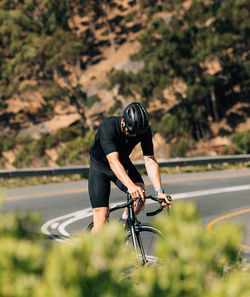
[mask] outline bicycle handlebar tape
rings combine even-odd
[[[160,208],[152,212],[146,213],[147,216],[154,216],[161,212],[162,211],[164,207],[162,206],[160,206]]]

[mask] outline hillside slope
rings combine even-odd
[[[122,85],[118,83],[113,85],[110,83],[109,72],[119,76],[119,71],[123,71],[128,75],[137,74],[144,66],[143,60],[134,59],[130,61],[130,56],[138,53],[142,47],[139,37],[154,25],[154,19],[160,20],[165,27],[175,13],[162,9],[164,1],[155,1],[155,7],[139,6],[137,1],[120,1],[116,0],[104,8],[105,13],[95,19],[91,14],[81,13],[75,13],[68,21],[69,29],[81,40],[88,43],[88,48],[76,63],[65,63],[65,69],[69,74],[66,78],[57,71],[51,71],[51,77],[54,81],[54,85],[48,85],[48,89],[37,79],[33,76],[24,76],[15,93],[5,100],[0,110],[1,137],[0,142],[0,166],[7,168],[33,166],[55,166],[67,164],[87,162],[87,149],[89,145],[88,141],[93,141],[91,130],[96,128],[104,117],[113,114],[120,114],[123,107],[129,102],[136,100],[141,100],[141,93],[136,90],[124,95],[120,90]],[[213,147],[220,145],[231,145],[231,137],[234,133],[243,131],[249,128],[250,120],[250,101],[247,94],[243,100],[238,101],[227,109],[223,116],[215,120],[210,118],[208,124],[209,135],[205,133],[202,138],[189,143],[188,155],[216,153]],[[186,99],[187,83],[181,78],[175,78],[170,86],[166,85],[159,97],[155,96],[146,103],[155,127],[162,124],[157,114],[162,116],[179,106],[179,96]],[[171,156],[171,148],[168,140],[157,132],[157,128],[154,128],[155,136],[156,156],[162,158]],[[208,75],[215,75],[221,71],[221,66],[218,60],[206,60],[203,64]],[[190,9],[191,1],[181,1],[181,14]],[[67,154],[74,150],[79,144],[84,146],[83,151],[78,151],[67,161]],[[241,94],[241,87],[236,84],[233,88],[234,95]],[[141,158],[141,153],[137,149],[132,156],[135,159]],[[28,146],[33,147],[34,156],[27,160],[26,156],[32,152]],[[82,99],[71,99],[76,95],[82,96]],[[68,95],[62,94],[60,90],[66,90]],[[178,139],[173,138],[174,144],[178,143]],[[70,143],[78,138],[80,142]],[[90,133],[86,136],[86,130],[90,129]],[[81,135],[82,126],[85,132]],[[83,105],[81,100],[85,100]]]

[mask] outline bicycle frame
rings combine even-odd
[[[140,234],[138,226],[140,223],[136,218],[136,217],[133,204],[131,204],[127,206],[128,212],[128,220],[127,218],[129,228],[130,228],[133,246],[134,247],[137,263],[141,262],[139,260],[138,248],[136,247],[139,247],[141,254],[142,260],[141,258],[142,263],[140,264],[144,265],[148,262],[147,261],[144,250]],[[127,196],[127,201],[129,201],[131,199],[129,193]]]
[[[146,226],[146,228],[150,228],[151,230],[146,230],[145,225],[138,221],[135,212],[134,201],[129,193],[127,193],[127,202],[114,207],[109,210],[110,213],[117,210],[125,208],[129,209],[128,210],[128,220],[127,218],[129,236],[135,252],[137,263],[143,266],[149,262],[147,258],[147,254],[145,251],[145,247],[143,246],[143,242],[141,233],[142,229],[146,232],[152,232],[158,236],[161,236],[161,232],[156,229],[153,230],[151,225]],[[153,216],[161,212],[165,208],[161,204],[166,201],[164,199],[160,199],[153,196],[145,196],[145,199],[150,199],[159,203],[160,207],[152,212],[146,213],[147,216]],[[88,229],[91,229],[93,226],[93,222],[89,224]],[[169,195],[167,199],[172,199]]]

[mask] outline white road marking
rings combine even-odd
[[[249,185],[245,185],[230,187],[219,188],[213,189],[196,191],[184,193],[176,194],[172,195],[173,199],[183,199],[202,196],[208,195],[212,195],[217,194],[230,192],[245,191],[250,190],[250,183]]]
[[[59,223],[57,222],[55,224],[54,222],[51,226],[51,229],[57,229],[59,225]]]
[[[50,220],[43,224],[41,228],[42,233],[43,233],[50,236],[52,233],[49,231],[48,230],[49,227],[58,221],[68,219],[72,217],[73,216],[77,216],[75,217],[82,215],[80,214],[85,214],[86,216],[87,217],[92,215],[92,213],[89,213],[93,210],[90,208],[81,210],[71,213],[64,215],[61,216]]]
[[[64,215],[50,220],[43,224],[41,228],[41,232],[52,237],[56,240],[61,241],[65,241],[57,238],[49,230],[50,228],[58,230],[59,236],[70,237],[70,234],[64,229],[70,225],[79,220],[92,216],[92,208],[88,208],[81,210]],[[245,185],[230,187],[225,187],[221,188],[204,190],[181,193],[171,195],[173,200],[182,199],[186,199],[194,197],[204,196],[232,192],[245,191],[250,190],[250,184]],[[125,201],[111,204],[110,207],[113,207]],[[156,203],[151,200],[146,202],[147,204]]]

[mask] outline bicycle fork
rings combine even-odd
[[[130,222],[130,233],[131,231],[132,242],[134,249],[136,257],[137,263],[140,263],[142,266],[146,264],[147,262],[147,260],[143,246],[139,230],[139,224],[135,219],[134,213],[134,209],[130,206],[128,209]]]

